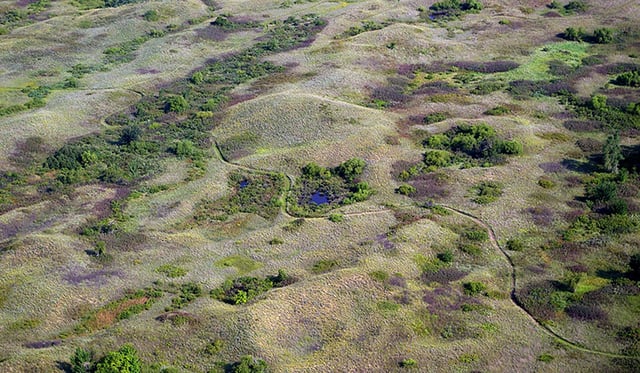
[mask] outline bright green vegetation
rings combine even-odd
[[[241,277],[231,280],[227,280],[218,288],[211,290],[210,294],[212,298],[234,305],[240,305],[249,302],[256,297],[274,288],[286,286],[296,281],[286,274],[285,270],[279,270],[277,275],[268,277],[261,279],[254,277]]]
[[[226,267],[232,267],[236,269],[239,274],[243,274],[251,272],[262,267],[262,263],[255,261],[248,257],[239,255],[234,255],[219,260],[215,262],[215,266],[223,268]]]

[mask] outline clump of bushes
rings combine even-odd
[[[170,278],[175,278],[185,276],[188,272],[183,268],[173,265],[169,264],[165,264],[158,267],[155,271],[163,274]]]
[[[197,298],[202,295],[202,288],[200,284],[193,282],[189,282],[181,285],[178,291],[178,295],[172,299],[171,305],[165,308],[167,312],[176,310],[184,307]]]
[[[486,124],[471,125],[465,124],[460,124],[444,133],[430,136],[424,140],[424,145],[429,149],[424,156],[424,161],[429,170],[450,165],[454,163],[461,163],[467,166],[473,166],[477,165],[488,166],[504,162],[504,156],[521,154],[523,150],[522,144],[516,141],[503,140],[498,137],[494,129]]]
[[[621,74],[611,81],[617,85],[635,87],[640,87],[640,72],[638,69],[633,71],[628,71]]]
[[[374,193],[367,182],[358,181],[366,165],[364,160],[357,158],[352,158],[332,169],[323,167],[311,162],[303,167],[300,182],[296,187],[290,197],[296,213],[306,214],[320,213],[339,206],[364,201]],[[314,200],[321,196],[325,200],[319,203]]]
[[[483,9],[483,4],[478,0],[467,0],[463,1],[457,0],[444,0],[437,2],[430,6],[431,14],[432,17],[436,17],[453,18],[458,17],[465,13],[477,13]]]
[[[226,280],[219,288],[213,289],[210,293],[211,297],[233,305],[238,305],[247,303],[259,295],[273,288],[283,287],[292,283],[296,280],[291,277],[283,270],[279,270],[277,275],[273,276],[268,276],[264,279],[260,279],[255,277],[241,277],[231,280]]]
[[[487,204],[496,201],[503,193],[503,184],[498,182],[492,181],[483,181],[473,186],[470,191],[474,194],[472,201],[479,204]]]

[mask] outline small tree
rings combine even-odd
[[[87,373],[91,371],[91,366],[92,356],[91,352],[85,349],[81,348],[77,348],[71,358],[71,369],[72,373]]]
[[[119,141],[122,144],[126,145],[130,143],[138,140],[142,134],[142,131],[140,127],[136,125],[131,125],[124,128],[123,128]]]
[[[353,158],[346,161],[339,165],[336,169],[337,173],[344,179],[349,182],[353,181],[357,177],[361,175],[366,165],[365,161],[361,159],[357,158]]]
[[[618,173],[619,169],[619,163],[623,158],[621,151],[620,144],[620,140],[617,132],[609,136],[603,148],[604,160],[604,165],[607,171],[614,173]]]

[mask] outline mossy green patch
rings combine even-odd
[[[600,277],[592,276],[584,276],[580,278],[580,279],[575,289],[575,293],[580,295],[592,291],[597,290],[607,285],[610,281],[606,279]]]
[[[509,71],[493,74],[495,76],[507,81],[520,80],[548,80],[554,78],[549,69],[549,63],[554,60],[562,61],[567,65],[575,68],[581,65],[582,59],[588,55],[587,48],[590,46],[586,43],[566,41],[564,42],[549,44],[535,50],[531,55],[528,61],[517,68]]]
[[[219,260],[214,263],[215,266],[222,268],[227,267],[231,267],[235,268],[238,272],[238,274],[245,274],[261,268],[263,264],[252,259],[248,257],[240,255],[234,255]]]

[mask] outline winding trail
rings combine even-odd
[[[585,347],[564,337],[534,317],[524,306],[517,297],[517,280],[516,267],[512,259],[505,249],[498,244],[497,236],[492,226],[478,217],[470,213],[452,206],[441,204],[437,204],[441,207],[449,211],[472,221],[486,230],[488,234],[491,246],[502,254],[508,263],[511,269],[511,279],[510,300],[524,315],[532,323],[536,325],[548,335],[554,338],[556,342],[572,349],[586,353],[612,358],[640,360],[640,356],[624,355]],[[232,162],[226,159],[220,149],[218,142],[214,138],[214,151],[220,161],[232,167],[261,174],[282,174],[275,171],[264,170]],[[291,218],[320,219],[326,219],[327,215],[312,217],[295,215],[289,212],[289,205],[287,197],[291,192],[295,180],[292,176],[285,174],[287,181],[283,194],[285,199],[285,203],[280,210],[284,215]],[[415,204],[407,204],[371,211],[367,211],[344,213],[343,216],[348,217],[371,215],[392,212],[395,208],[408,207],[415,207]]]

